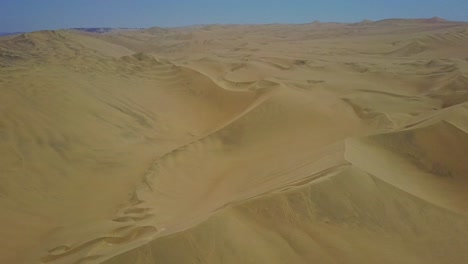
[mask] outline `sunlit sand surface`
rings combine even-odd
[[[0,263],[90,264],[211,263],[425,263],[468,263],[468,24],[435,18],[411,20],[394,19],[347,24],[317,22],[299,25],[214,25],[167,29],[117,30],[99,34],[73,30],[35,32],[0,38]]]

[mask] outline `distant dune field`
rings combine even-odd
[[[326,263],[335,264],[364,263],[413,264],[468,263],[468,34],[468,23],[431,19],[391,19],[350,24],[316,22],[297,25],[212,25],[175,28],[121,29],[81,29],[33,32],[0,37],[0,263],[88,264],[93,263],[119,264],[264,263]]]

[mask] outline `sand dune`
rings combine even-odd
[[[464,263],[468,261],[467,165],[465,155],[468,149],[468,92],[467,23],[434,19],[393,19],[347,24],[317,22],[299,25],[210,25],[167,29],[115,30],[96,33],[76,30],[42,31],[0,38],[0,263],[7,263],[326,263]]]

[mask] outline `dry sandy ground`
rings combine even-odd
[[[90,264],[214,263],[468,263],[468,24],[435,19],[366,21],[354,24],[320,23],[297,25],[214,25],[168,29],[127,30],[96,34],[77,31],[45,31],[0,38],[0,263]]]

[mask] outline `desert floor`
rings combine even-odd
[[[317,22],[298,25],[213,25],[178,28],[155,28],[94,33],[75,30],[43,31],[0,38],[0,263],[91,264],[279,263],[364,263],[413,264],[468,263],[468,24],[434,18],[409,20],[395,19],[347,24]]]

